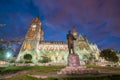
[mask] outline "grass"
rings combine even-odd
[[[118,71],[120,72],[120,66],[116,67],[104,66],[91,65],[86,65],[87,68],[91,68],[100,69],[105,69]]]
[[[30,74],[42,73],[53,72],[55,72],[61,69],[62,68],[64,68],[64,66],[11,66],[7,67],[1,67],[0,70],[0,75],[10,74],[11,72],[11,74],[14,73],[18,72],[19,71],[25,71],[23,70],[30,71],[34,71]]]
[[[11,78],[5,79],[3,80],[116,80],[120,80],[120,75],[109,75],[96,77],[95,76],[93,77],[78,77],[80,76],[76,77],[71,77],[73,76],[69,77],[66,77],[54,78],[51,77],[43,79],[39,78],[39,79],[38,78],[34,78],[29,76],[25,74],[21,74],[21,75],[18,76],[18,75]]]
[[[27,73],[17,74],[17,75],[7,79],[3,79],[6,80],[120,80],[120,76],[119,72],[118,74],[100,75],[96,76],[92,75],[94,76],[87,76],[83,77],[77,76],[67,76],[63,77],[55,78],[50,77],[45,79],[40,79],[29,76],[28,74],[42,74],[52,72],[56,72],[65,67],[66,66],[26,66],[22,67],[16,66],[11,66],[7,67],[0,67],[0,74],[3,75],[15,73],[21,71],[28,71]],[[85,65],[89,68],[102,69],[106,69],[118,71],[120,72],[120,67],[111,67],[107,66],[105,67],[101,66],[89,65]]]
[[[52,72],[56,72],[60,70],[66,66],[20,66],[22,67],[18,66],[10,66],[8,67],[1,67],[0,70],[0,75],[6,75],[7,73],[7,75],[19,72],[20,71],[28,71],[28,72],[11,77],[13,78],[3,79],[6,80],[39,80],[41,79],[34,78],[30,76],[27,75],[30,74],[40,74]],[[51,78],[47,79],[49,80]]]
[[[20,74],[15,76],[11,77],[13,78],[2,79],[5,80],[39,80],[36,78],[32,78],[34,77],[27,76],[27,74]]]

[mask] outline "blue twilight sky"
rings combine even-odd
[[[32,18],[38,16],[40,17],[44,31],[45,31],[45,40],[66,40],[66,34],[69,29],[72,29],[73,26],[76,26],[78,32],[83,35],[87,35],[89,41],[95,43],[99,46],[100,49],[107,48],[113,48],[119,50],[120,50],[120,4],[120,0],[0,0],[0,38],[9,39],[25,38],[24,37],[27,31]]]

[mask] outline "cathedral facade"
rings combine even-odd
[[[45,57],[46,57],[50,59],[50,62],[61,63],[67,63],[67,58],[69,53],[68,49],[67,42],[61,41],[45,41],[44,38],[44,32],[42,28],[42,24],[38,17],[34,18],[33,18],[30,25],[27,33],[25,37],[24,41],[22,45],[16,61],[19,62],[24,62],[25,60],[25,55],[28,54],[32,56],[31,62],[36,63],[42,60],[44,56]],[[94,61],[99,59],[99,50],[96,44],[92,44],[88,42],[87,38],[82,36],[83,35],[78,34],[75,28],[74,27],[72,32],[74,36],[77,39],[74,41],[75,53],[79,55],[80,59],[81,62],[85,62],[90,60],[94,60]]]

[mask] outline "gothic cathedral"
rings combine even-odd
[[[22,45],[16,61],[19,62],[25,62],[26,58],[27,55],[28,60],[31,55],[31,62],[36,63],[37,63],[42,60],[46,57],[50,59],[50,62],[48,62],[52,64],[55,63],[61,63],[65,64],[67,63],[68,49],[67,42],[61,41],[45,41],[44,38],[44,32],[42,28],[42,24],[39,18],[38,17],[34,18],[33,18],[30,25],[27,33],[25,37],[24,41]],[[75,52],[79,55],[81,64],[83,62],[89,61],[91,58],[95,60],[98,60],[99,56],[99,54],[100,50],[98,48],[96,44],[89,43],[89,42],[86,37],[81,36],[83,35],[78,34],[75,28],[76,27],[74,27],[72,32],[75,38],[76,38],[74,46],[75,46]]]

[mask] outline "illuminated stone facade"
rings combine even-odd
[[[40,51],[38,50],[39,44],[39,42],[44,40],[44,36],[43,38],[44,34],[44,33],[42,29],[42,24],[37,16],[35,19],[33,18],[28,31],[26,35],[25,39],[19,53],[17,58],[17,62],[22,61],[20,62],[24,62],[24,55],[26,54],[30,54],[32,57],[32,61],[34,62],[38,62],[38,61],[40,57],[39,58]]]
[[[68,49],[67,42],[59,41],[45,41],[44,38],[44,31],[42,30],[42,26],[40,21],[38,17],[34,19],[33,19],[30,25],[29,29],[27,33],[24,41],[18,56],[17,58],[17,62],[21,61],[24,62],[24,55],[26,54],[30,54],[32,57],[32,62],[37,63],[35,62],[39,62],[39,60],[42,60],[44,56],[45,57],[49,58],[51,61],[52,62],[63,63],[67,63],[68,53]],[[81,36],[83,35],[78,35],[76,30],[77,29],[73,28],[73,34],[76,39],[74,42],[75,44],[74,43],[75,49],[75,54],[76,52],[79,56],[80,58],[81,59],[79,60],[84,62],[90,60],[90,58],[95,59],[93,60],[98,60],[99,56],[99,50],[96,44],[90,44],[87,39],[88,38]]]

